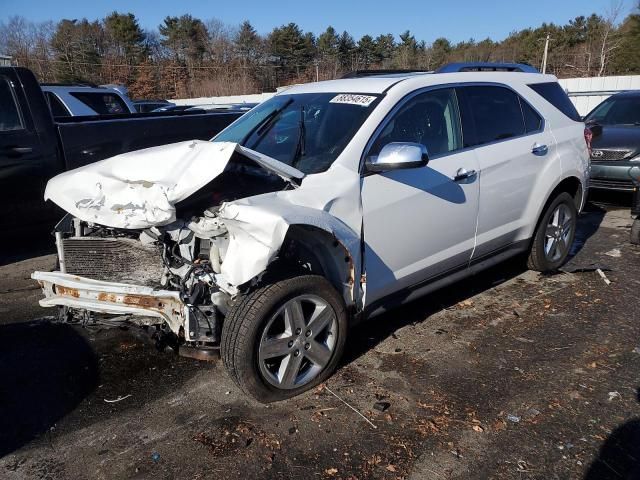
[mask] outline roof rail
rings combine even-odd
[[[449,63],[437,69],[434,73],[445,73],[481,71],[503,71],[510,72],[533,73],[540,73],[536,68],[528,64],[516,63],[501,63],[479,62],[460,62],[458,63]]]
[[[40,83],[41,86],[52,86],[75,87],[84,87],[99,88],[103,88],[93,83],[87,82],[67,83],[45,82],[44,83]]]
[[[364,77],[380,75],[401,74],[408,74],[431,73],[434,71],[430,70],[425,70],[415,69],[411,70],[397,69],[381,69],[379,70],[357,70],[349,72],[340,77],[341,79],[360,78]]]

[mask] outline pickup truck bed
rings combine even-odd
[[[132,114],[102,116],[53,118],[43,93],[33,73],[27,69],[18,67],[0,67],[0,245],[4,248],[18,236],[28,234],[41,235],[53,226],[63,212],[42,198],[48,180],[59,173],[122,153],[158,145],[193,139],[208,140],[240,116],[243,112],[223,112],[201,113],[195,112]]]

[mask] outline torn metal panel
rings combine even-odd
[[[80,309],[85,309],[93,312],[122,315],[137,315],[155,317],[167,323],[174,332],[178,331],[188,316],[188,308],[181,302],[178,291],[158,290],[148,287],[95,280],[58,272],[34,272],[31,277],[38,282],[43,289],[45,296],[39,303],[42,307],[64,306]]]

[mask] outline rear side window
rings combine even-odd
[[[101,115],[113,114],[130,113],[125,103],[118,95],[108,92],[103,93],[99,92],[70,92],[70,95],[76,98]]]
[[[465,134],[465,147],[484,144],[502,140],[525,134],[525,127],[523,113],[518,95],[506,88],[490,86],[472,86],[459,89],[465,98],[466,108],[463,109],[463,130]],[[471,138],[469,133],[475,131],[475,138]]]
[[[70,116],[70,112],[68,110],[57,97],[56,95],[51,92],[45,92],[45,96],[53,117],[63,117]]]
[[[20,130],[24,128],[21,119],[11,83],[8,77],[0,76],[0,132]]]
[[[557,82],[550,82],[546,83],[529,84],[528,86],[559,110],[566,116],[572,120],[580,122],[581,120],[580,116],[568,96],[562,88]]]

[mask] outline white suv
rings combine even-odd
[[[183,354],[201,358],[218,349],[233,380],[247,393],[264,402],[286,399],[325,381],[341,360],[349,326],[526,251],[530,269],[552,271],[566,260],[575,234],[577,216],[587,195],[589,159],[583,124],[574,120],[575,110],[553,76],[542,75],[523,65],[450,65],[434,73],[361,72],[345,79],[296,86],[259,105],[221,132],[212,142],[184,142],[120,155],[55,177],[49,183],[45,196],[69,212],[55,231],[61,271],[33,273],[44,289],[43,306],[58,306],[64,320],[92,318],[90,312],[118,315],[116,319],[156,325],[161,338],[172,340]]]

